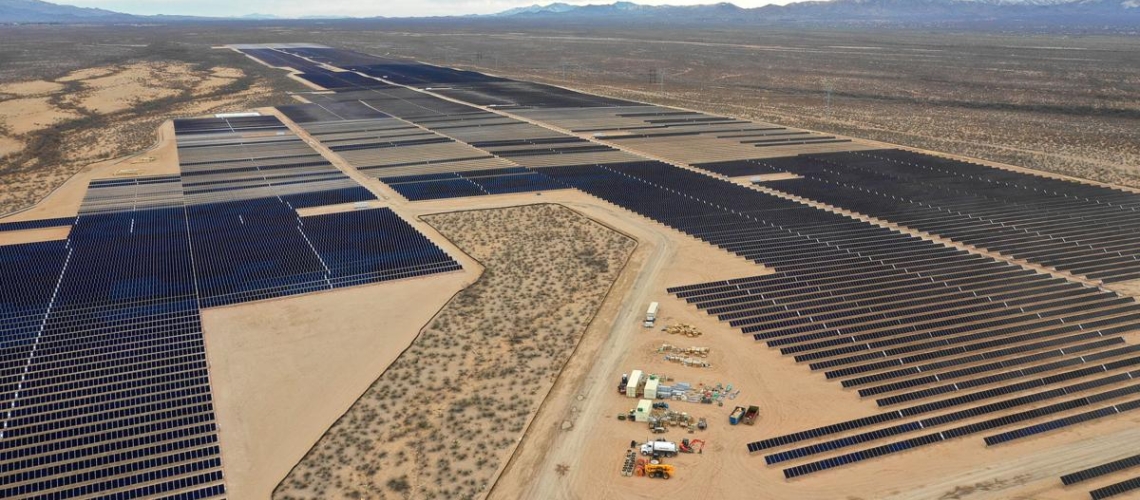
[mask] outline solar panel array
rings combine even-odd
[[[399,119],[387,116],[364,119],[339,119],[340,114],[359,115],[351,110],[357,108],[374,109],[361,100],[323,104],[311,104],[294,107],[288,111],[310,121],[301,124],[309,134],[364,173],[376,176],[410,201],[560,189],[564,187],[532,169],[522,167],[506,158]],[[336,117],[322,112],[337,104]]]
[[[522,175],[521,166],[777,271],[773,274],[672,288],[674,294],[864,397],[876,396],[882,413],[750,443],[749,451],[768,450],[769,464],[786,464],[785,477],[796,477],[959,437],[986,434],[994,444],[1115,415],[1139,405],[1140,347],[1126,344],[1122,336],[1140,329],[1140,307],[1132,298],[827,211],[726,181],[722,176],[795,173],[769,187],[1104,281],[1129,280],[1134,209],[1131,193],[901,152],[876,150],[835,137],[688,111],[623,102],[607,103],[561,94],[537,98],[506,93],[507,81],[467,72],[403,62],[394,63],[347,51],[298,49],[292,52],[331,66],[349,67],[405,85],[412,85],[474,104],[494,104],[509,115],[480,110],[407,88],[366,89],[313,97],[324,108],[356,101],[412,127],[384,132],[414,140],[432,132],[488,155],[455,156],[455,161],[505,160],[513,165],[488,169],[472,166],[452,170],[411,159],[376,166],[400,174],[379,176],[410,199],[480,194],[479,174]],[[610,145],[697,166],[717,177],[648,160]],[[590,141],[531,123],[527,119],[594,137]],[[1068,251],[1060,261],[1046,260],[1045,252]],[[341,148],[345,156],[369,149]]]
[[[379,57],[347,50],[318,47],[286,47],[277,50],[288,54],[302,57],[321,64],[337,67],[403,85],[432,89],[445,95],[478,105],[490,105],[510,107],[597,107],[630,104],[626,101],[584,94],[557,87],[531,82],[509,80],[490,76],[475,72],[435,66],[408,60]],[[291,66],[288,64],[275,64],[275,66]]]
[[[248,118],[175,120],[175,125],[182,176],[182,182],[188,205],[198,205],[275,197],[293,208],[376,200],[375,196],[343,173],[286,128],[275,116]]]
[[[177,136],[187,198],[187,215],[202,306],[209,307],[460,269],[458,264],[443,251],[386,208],[349,213],[339,213],[301,218],[295,208],[374,200],[375,196],[323,159],[321,155],[291,133],[278,132],[271,136],[251,135],[237,129],[227,132],[220,127],[211,127],[212,119],[189,119],[175,123],[182,131]],[[381,246],[366,249],[358,247],[368,241],[382,242]],[[260,122],[281,124],[273,116]],[[339,224],[346,232],[335,233]]]
[[[876,150],[856,152],[805,155],[787,158],[705,164],[698,166],[721,174],[791,172],[804,178],[779,182],[770,186],[774,189],[868,215],[995,252],[1105,282],[1116,282],[1140,278],[1140,194],[1104,187],[1005,170],[901,150]]]
[[[76,496],[128,498],[167,495],[177,498],[203,498],[224,493],[216,433],[190,255],[185,213],[178,201],[177,179],[143,179],[94,182],[67,241],[0,247],[4,320],[0,335],[3,381],[0,455],[0,498],[67,498]],[[124,200],[115,211],[109,192],[117,192]],[[127,197],[148,202],[132,206],[125,201]]]
[[[374,79],[365,77],[351,72],[334,71],[327,68],[318,63],[314,63],[292,54],[290,50],[282,50],[264,48],[260,49],[241,49],[240,51],[270,66],[280,68],[291,68],[299,72],[298,77],[321,87],[332,90],[343,89],[370,88],[382,88],[390,86]]]
[[[866,148],[847,139],[765,123],[760,123],[650,105],[636,105],[615,107],[512,109],[511,113],[529,119],[551,124],[579,134],[588,134],[599,140],[685,164],[712,162],[762,156],[784,156],[807,152],[845,151]]]
[[[461,266],[387,207],[299,218],[294,208],[375,198],[317,155],[273,117],[179,120],[175,125],[184,175],[92,180],[77,218],[13,223],[7,230],[74,224],[66,240],[0,246],[0,498],[68,498],[72,497],[197,499],[222,496],[225,490],[199,312],[204,307],[457,270]]]
[[[636,158],[609,147],[570,137],[518,120],[400,87],[361,86],[356,88],[333,88],[335,95],[312,95],[313,104],[289,106],[282,110],[288,116],[297,118],[305,130],[362,172],[375,175],[410,201],[561,189],[565,187],[533,169],[570,163],[627,161]],[[353,52],[324,48],[245,49],[249,50],[272,50],[312,65],[316,61],[407,84],[449,84],[454,91],[456,83],[506,85],[494,91],[509,94],[538,105],[548,99],[565,100],[572,93],[566,90],[492,78],[475,73],[404,62],[392,61]],[[609,102],[574,93],[573,101]]]

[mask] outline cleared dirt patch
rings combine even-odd
[[[53,105],[48,97],[35,97],[0,101],[0,120],[11,133],[18,135],[45,129],[61,121],[78,118],[79,114],[73,111],[61,109]]]
[[[67,82],[83,80],[92,78],[96,78],[108,75],[114,72],[114,69],[110,67],[93,67],[74,71],[63,77],[55,79],[59,82]]]
[[[61,90],[64,86],[60,83],[38,80],[36,81],[18,82],[0,85],[0,94],[10,94],[20,96],[32,96],[53,93]]]
[[[0,136],[0,157],[15,153],[19,151],[23,148],[23,143],[16,139],[10,137]]]
[[[138,63],[116,69],[110,74],[95,78],[80,80],[83,90],[75,94],[67,95],[67,101],[71,104],[95,113],[106,114],[125,110],[137,105],[178,94],[181,88],[191,87],[204,81],[212,79],[207,73],[196,74],[188,64],[166,64]]]

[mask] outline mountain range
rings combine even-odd
[[[1056,24],[1076,24],[1092,22],[1109,22],[1113,24],[1140,22],[1140,0],[832,0],[796,2],[784,6],[772,5],[748,9],[725,3],[691,6],[653,6],[624,2],[594,5],[575,5],[556,3],[518,8],[498,13],[496,17],[559,19],[582,18],[612,19],[617,18],[662,21],[720,21],[727,22],[810,21],[837,23],[848,21],[962,22],[1014,20],[1046,22]]]
[[[726,23],[805,22],[834,24],[878,22],[931,24],[977,22],[1025,22],[1057,25],[1124,24],[1140,25],[1140,0],[818,0],[794,3],[783,6],[773,5],[747,9],[728,3],[687,6],[651,6],[621,1],[609,4],[583,5],[556,3],[517,8],[486,16],[465,16],[465,18],[501,18],[665,23],[719,22]],[[220,20],[224,19],[183,16],[138,16],[94,8],[85,8],[51,3],[39,0],[0,0],[0,23],[105,23],[168,22],[191,20]],[[265,22],[283,20],[271,15],[252,14],[228,19]]]

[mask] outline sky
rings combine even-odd
[[[57,3],[100,8],[120,12],[145,15],[164,14],[211,16],[239,16],[254,13],[290,17],[325,15],[362,17],[377,16],[399,17],[418,16],[436,16],[496,13],[516,7],[550,3],[557,0],[430,0],[405,1],[365,0],[117,0],[46,0]],[[635,0],[641,4],[659,4],[686,5],[715,3],[720,0]],[[788,4],[793,0],[741,0],[731,2],[742,7],[755,7],[771,4]],[[560,0],[569,4],[610,3],[614,0]]]

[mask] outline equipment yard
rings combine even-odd
[[[266,43],[219,47],[305,83],[288,104],[166,121],[145,169],[104,163],[85,170],[30,211],[0,219],[0,385],[0,498],[41,498],[104,494],[180,498],[527,498],[1079,499],[1139,488],[1140,402],[1140,191],[763,122],[582,93],[575,90],[316,44]],[[93,82],[152,66],[74,77],[93,86],[72,104],[112,114],[130,102]],[[199,87],[223,86],[242,72],[221,67],[212,76],[186,71]],[[50,94],[63,83],[4,87],[6,93]]]

